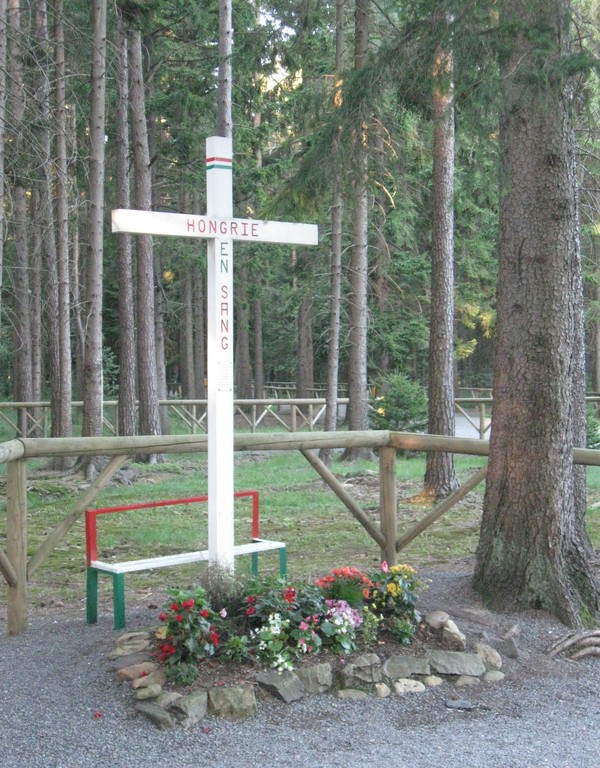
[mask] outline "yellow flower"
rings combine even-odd
[[[385,416],[385,409],[381,407],[377,409],[377,413],[383,416],[384,414]]]

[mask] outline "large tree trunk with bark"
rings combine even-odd
[[[131,234],[121,232],[117,237],[117,250],[119,281],[119,373],[118,418],[119,435],[132,436],[136,434],[137,366],[135,328],[135,304],[133,284],[133,252]],[[116,158],[117,206],[126,209],[130,207],[130,136],[128,110],[129,91],[128,39],[122,12],[119,8],[117,53],[118,57],[116,118]]]
[[[438,45],[434,67],[433,116],[434,121],[432,186],[433,190],[431,268],[431,293],[428,398],[428,429],[431,434],[454,435],[455,420],[454,413],[454,114],[451,54]],[[426,492],[437,498],[447,496],[458,487],[453,454],[433,451],[427,454],[424,484]],[[446,25],[446,13],[437,13],[437,21]]]
[[[368,326],[368,217],[369,216],[367,126],[361,116],[354,130],[354,159],[355,171],[353,181],[353,219],[348,298],[349,304],[349,340],[350,344],[348,366],[348,425],[351,430],[366,430],[369,424],[368,410],[367,338]],[[357,0],[355,8],[355,29],[354,65],[357,70],[366,63],[369,34],[369,10],[370,0]],[[343,455],[344,459],[353,460],[372,456],[372,450],[363,448],[348,448]]]
[[[536,607],[548,610],[570,625],[581,625],[597,618],[600,606],[599,587],[590,562],[593,551],[585,529],[585,488],[581,472],[574,470],[572,451],[584,438],[584,411],[582,286],[578,231],[574,136],[570,116],[570,91],[565,64],[569,36],[567,0],[502,0],[500,29],[506,29],[505,54],[501,62],[500,178],[501,188],[498,300],[498,328],[494,374],[494,418],[487,485],[474,583],[489,605],[497,609]]]
[[[105,104],[106,82],[106,23],[107,13],[106,0],[92,0],[93,35],[92,56],[90,134],[90,169],[89,173],[90,203],[88,222],[88,248],[85,269],[85,328],[83,412],[82,435],[87,436],[99,436],[102,432],[103,422],[102,310],[103,288],[103,229],[105,161]],[[96,471],[94,458],[87,462],[87,475],[92,478]]]
[[[154,263],[152,237],[140,234],[136,239],[136,302],[138,381],[140,433],[146,435],[160,435],[158,399],[158,384],[156,358],[155,325]],[[142,59],[142,38],[140,29],[130,26],[129,33],[130,106],[131,135],[135,177],[135,203],[138,210],[150,210],[152,201],[148,136],[146,121],[144,83]],[[156,457],[148,457],[150,462],[156,461]]]

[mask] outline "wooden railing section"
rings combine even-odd
[[[7,522],[6,552],[0,546],[0,571],[8,586],[7,613],[9,634],[19,634],[27,628],[27,582],[98,494],[130,456],[146,454],[194,453],[207,451],[207,437],[200,435],[178,435],[180,436],[16,439],[0,444],[0,464],[7,464]],[[397,520],[396,471],[396,451],[438,451],[476,456],[488,456],[489,443],[484,440],[381,431],[355,432],[285,433],[258,434],[238,433],[235,437],[235,451],[284,450],[299,450],[381,549],[381,558],[392,564],[396,562],[398,552],[455,504],[485,478],[486,468],[479,469],[465,484],[426,515],[421,522],[398,538]],[[67,456],[111,456],[109,463],[46,538],[30,558],[27,554],[27,461],[35,459]],[[380,490],[379,526],[375,525],[314,451],[324,448],[348,448],[363,447],[379,451]],[[580,464],[600,466],[600,450],[574,449],[574,461]]]

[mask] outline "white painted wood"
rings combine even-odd
[[[161,556],[118,563],[109,563],[98,560],[91,561],[90,566],[96,570],[108,573],[116,574],[134,572],[174,566],[209,560],[209,549],[193,552]],[[253,542],[241,545],[236,545],[233,549],[235,556],[285,549],[286,543],[268,540],[257,540]]]
[[[142,211],[127,209],[114,209],[112,213],[112,232],[116,233],[123,232],[205,239],[220,237],[237,241],[306,245],[310,246],[318,244],[318,226],[293,222],[279,222],[267,220],[213,217],[154,211]]]

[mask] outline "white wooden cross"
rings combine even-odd
[[[199,238],[208,240],[207,291],[208,476],[208,538],[209,562],[234,571],[234,414],[233,399],[234,381],[233,346],[233,240],[257,242],[314,245],[318,244],[318,229],[316,225],[233,218],[232,171],[232,142],[230,138],[210,137],[206,140],[207,216],[120,209],[112,211],[112,231],[156,235]]]

